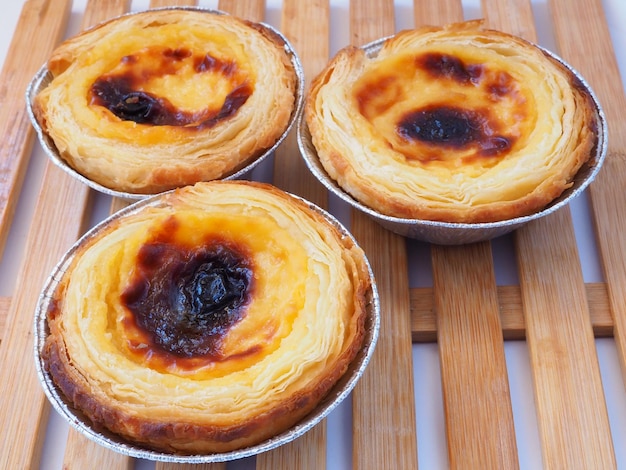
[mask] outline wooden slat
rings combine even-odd
[[[437,338],[437,319],[435,311],[433,288],[411,288],[410,297],[413,343],[435,342]],[[502,327],[502,334],[506,340],[525,340],[525,325],[520,286],[510,286],[498,286],[497,291],[500,320]],[[585,287],[589,310],[595,338],[608,337],[613,336],[613,321],[609,304],[607,291],[605,283],[587,283]]]
[[[150,8],[156,8],[174,6],[197,6],[197,0],[150,0]]]
[[[434,303],[436,307],[438,336],[450,468],[517,468],[518,462],[512,410],[504,352],[494,268],[491,255],[490,243],[485,243],[457,247],[431,246],[434,282]],[[461,1],[449,0],[438,2],[414,0],[415,25],[449,23],[464,20]],[[486,403],[490,404],[489,409],[484,408]]]
[[[414,0],[414,12],[415,26],[430,25],[441,26],[452,22],[463,21],[464,17],[462,4],[462,0],[440,0],[436,2],[430,2],[423,0]]]
[[[314,2],[305,2],[294,0],[284,0],[283,5],[281,23],[281,29],[299,55],[305,74],[305,83],[310,83],[313,78],[322,68],[328,60],[329,48],[330,8],[329,2],[325,0]],[[274,184],[285,190],[299,195],[315,203],[321,207],[326,209],[328,196],[327,192],[308,170],[299,154],[299,150],[296,141],[296,132],[294,128],[276,153],[274,172]]]
[[[615,468],[615,460],[606,408],[583,280],[569,208],[565,208],[542,220],[534,222],[517,231],[516,240],[520,282],[527,330],[527,339],[534,381],[538,421],[545,468]],[[483,7],[489,26],[511,32],[532,40],[536,39],[530,2],[519,0],[483,0]]]
[[[520,248],[519,258],[521,290],[526,319],[527,339],[535,387],[537,412],[545,469],[573,468],[615,468],[615,459],[593,335],[579,266],[569,247],[574,242],[572,233],[562,229],[569,223],[569,212],[559,211],[555,216],[520,231],[518,237]],[[539,232],[544,238],[536,237]]]
[[[58,1],[52,9],[48,0],[31,0],[24,3],[0,76],[0,159],[0,256],[3,251],[25,174],[32,147],[34,133],[28,117],[24,103],[24,93],[29,82],[35,73],[47,59],[53,47],[62,38],[69,15],[70,1],[66,0]],[[31,47],[35,43],[39,47]]]
[[[283,0],[280,29],[297,51],[306,74],[305,81],[309,81],[318,70],[312,70],[316,65],[323,64],[328,58],[329,1],[305,2],[297,0]],[[327,193],[309,172],[300,157],[295,137],[295,128],[275,153],[273,184],[284,190],[302,196],[324,208],[327,206]],[[288,468],[308,469],[315,470],[324,468],[326,464],[326,421],[324,420],[307,433],[295,441],[272,451],[257,456],[257,470],[267,469]],[[314,43],[309,40],[315,38]]]
[[[0,297],[0,343],[4,337],[6,321],[8,313],[10,307],[11,297]]]
[[[70,469],[89,468],[93,468],[96,461],[99,468],[110,470],[132,470],[134,467],[134,460],[126,456],[107,449],[94,442],[89,440],[75,430],[71,429],[69,433],[63,462],[64,468]]]
[[[597,179],[591,186],[590,193],[599,245],[610,304],[615,324],[615,338],[622,369],[622,375],[626,379],[626,294],[626,121],[623,111],[626,107],[626,99],[607,24],[600,0],[581,1],[571,5],[569,1],[552,0],[550,4],[555,27],[557,45],[564,58],[580,71],[596,92],[606,114],[609,129],[608,154],[605,165]]]
[[[408,295],[407,264],[404,240],[379,226],[361,214],[352,213],[352,230],[367,253],[376,277],[381,300],[381,324],[379,340],[369,365],[353,393],[353,468],[366,469],[395,468],[417,468],[417,448],[415,410],[413,390],[412,347],[410,333],[410,311]]]
[[[33,366],[32,347],[32,319],[40,289],[33,286],[42,286],[49,272],[61,256],[77,238],[82,229],[88,191],[83,185],[72,179],[52,164],[48,164],[44,176],[44,182],[33,217],[33,226],[28,235],[25,252],[28,256],[21,267],[16,284],[18,288],[13,296],[7,319],[5,337],[0,345],[0,394],[4,403],[0,410],[0,426],[3,431],[0,438],[0,449],[11,449],[11,452],[0,452],[0,468],[38,468],[41,448],[46,427],[49,405],[43,394]]]
[[[256,0],[219,0],[218,5],[218,9],[236,16],[253,21],[261,21],[264,19],[265,9],[265,2]]]
[[[155,462],[155,470],[223,470],[227,467],[225,463],[204,464],[198,465],[161,462]],[[172,6],[194,6],[198,4],[195,0],[150,0],[150,7],[154,8]],[[117,206],[112,206],[112,211],[118,208],[122,208],[126,205],[126,201],[118,200],[120,202],[114,202]]]
[[[518,461],[502,335],[498,311],[498,301],[490,245],[486,242],[467,246],[451,247],[433,247],[433,277],[444,404],[446,419],[450,468],[502,468],[513,469],[518,467]]]

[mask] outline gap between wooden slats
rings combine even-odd
[[[383,468],[408,469],[417,468],[417,447],[415,409],[413,394],[413,374],[410,323],[409,292],[405,243],[403,238],[385,230],[362,213],[352,210],[352,231],[368,256],[376,277],[381,301],[381,321],[380,334],[376,350],[367,369],[353,392],[353,467],[361,469],[378,469]],[[350,31],[351,43],[357,45],[395,33],[393,1],[370,1],[350,2]]]
[[[525,314],[526,334],[532,371],[539,431],[545,468],[615,468],[616,464],[594,339],[570,211],[568,206],[544,219],[528,224],[516,232],[515,236],[522,300]],[[482,6],[488,25],[536,41],[536,36],[530,2],[517,0],[482,0]],[[581,32],[569,31],[572,37]],[[564,36],[561,41],[571,40]],[[570,2],[565,9],[571,8]]]

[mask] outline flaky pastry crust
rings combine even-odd
[[[157,9],[123,16],[101,24],[62,43],[53,53],[46,67],[54,78],[34,99],[33,111],[44,132],[51,137],[62,159],[82,175],[106,188],[127,193],[152,194],[200,181],[219,179],[235,173],[272,147],[288,128],[296,108],[297,75],[283,39],[267,26],[242,20],[234,16],[193,9]]]
[[[313,81],[305,103],[305,119],[320,161],[330,177],[359,202],[387,216],[461,223],[494,222],[531,214],[543,208],[571,186],[574,175],[589,158],[598,141],[598,114],[590,93],[571,70],[529,42],[502,32],[484,29],[480,20],[439,27],[427,27],[402,32],[384,41],[379,52],[369,57],[362,48],[347,47],[340,51]]]
[[[225,452],[254,445],[289,428],[314,409],[344,373],[362,346],[371,278],[361,249],[309,205],[269,185],[247,182],[201,183],[166,194],[158,204],[151,204],[114,221],[81,245],[56,289],[47,316],[49,329],[42,355],[46,369],[67,399],[91,419],[97,429],[105,428],[145,448],[182,454]],[[242,281],[246,288],[235,293],[239,303],[211,311],[193,311],[197,304],[226,298]],[[211,282],[197,281],[203,274]]]

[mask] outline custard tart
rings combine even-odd
[[[256,444],[288,429],[317,407],[346,372],[363,346],[372,313],[373,276],[363,252],[348,234],[313,205],[264,183],[217,180],[167,192],[106,222],[78,243],[65,267],[56,274],[45,312],[47,334],[41,348],[42,363],[64,399],[93,422],[93,428],[111,432],[142,448],[183,455],[227,452]]]
[[[403,31],[383,41],[375,53],[369,54],[362,48],[350,46],[340,50],[313,81],[305,102],[304,119],[319,161],[329,176],[355,200],[381,214],[392,217],[468,224],[502,221],[535,213],[548,205],[573,184],[574,175],[589,160],[598,144],[598,111],[593,96],[573,70],[534,44],[509,34],[484,28],[481,20]]]
[[[62,43],[53,53],[46,65],[48,82],[33,99],[32,112],[44,135],[52,141],[60,159],[80,175],[107,189],[132,194],[153,194],[189,184],[228,177],[255,161],[283,139],[294,119],[299,105],[300,67],[298,59],[282,35],[268,25],[247,21],[221,12],[191,8],[165,8],[124,15],[98,25]]]

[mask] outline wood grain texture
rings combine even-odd
[[[4,250],[10,226],[15,210],[28,164],[34,139],[34,132],[29,120],[24,102],[24,92],[36,71],[46,62],[52,49],[62,39],[69,15],[71,0],[62,0],[55,2],[52,8],[52,0],[30,0],[24,4],[0,74],[0,161],[0,256]],[[31,44],[38,44],[34,49]]]
[[[265,2],[257,0],[219,0],[218,5],[218,9],[239,17],[258,22],[264,20],[265,10]]]
[[[573,235],[563,229],[569,222],[569,212],[559,211],[552,217],[520,230],[518,237],[520,248],[519,259],[521,292],[526,318],[526,335],[535,387],[537,412],[545,469],[574,468],[615,468],[615,459],[593,335],[579,266],[569,247],[574,242]],[[561,243],[549,242],[557,238]]]
[[[150,8],[170,7],[173,6],[195,6],[198,4],[197,0],[150,0]]]
[[[570,212],[567,207],[548,217],[525,226],[517,232],[516,241],[520,283],[525,314],[526,333],[534,382],[538,424],[542,446],[544,466],[548,469],[575,468],[615,468],[615,458],[587,301]],[[530,40],[537,40],[529,1],[507,1],[483,0],[482,5],[489,26],[521,35]],[[567,4],[577,3],[581,5],[584,1],[579,0]]]
[[[410,310],[408,294],[407,264],[404,240],[374,223],[363,214],[354,212],[352,216],[352,230],[369,257],[378,284],[381,306],[381,323],[379,339],[370,363],[353,393],[353,468],[374,470],[383,468],[412,469],[417,467],[417,445],[413,380],[412,347],[410,332]]]
[[[353,393],[353,468],[374,469],[387,468],[408,469],[417,467],[417,445],[413,380],[412,347],[410,332],[410,316],[406,248],[403,238],[384,229],[362,213],[352,210],[352,231],[369,258],[379,289],[381,309],[381,323],[379,339],[370,363]],[[350,35],[352,44],[359,45],[395,33],[393,1],[370,0],[358,2],[350,2]]]
[[[9,297],[0,297],[0,343],[5,336],[5,327],[9,309],[10,308],[11,298]]]
[[[284,0],[282,8],[281,29],[296,51],[302,63],[305,74],[305,83],[310,83],[314,75],[318,73],[328,60],[329,50],[330,6],[328,0],[303,2],[295,0]],[[296,193],[323,208],[327,208],[328,196],[327,192],[308,170],[299,152],[296,140],[296,131],[294,127],[289,135],[277,150],[274,165],[274,184],[289,192]]]
[[[607,164],[590,190],[593,213],[606,283],[583,284],[568,210],[519,231],[515,237],[522,286],[494,286],[490,267],[479,276],[464,257],[475,257],[478,264],[490,263],[484,246],[432,250],[437,287],[409,289],[404,240],[386,231],[359,214],[353,214],[352,230],[368,253],[378,279],[384,321],[376,354],[354,393],[354,468],[417,468],[417,455],[410,342],[437,342],[438,327],[445,395],[457,397],[463,393],[495,398],[504,392],[497,322],[505,339],[523,339],[528,336],[545,468],[616,468],[592,336],[614,336],[626,378],[626,237],[615,236],[626,232],[626,154],[623,110],[626,103],[600,0],[550,0],[558,51],[585,75],[603,103],[611,132]],[[14,296],[0,298],[0,420],[2,432],[0,450],[0,468],[37,468],[49,408],[32,369],[32,315],[38,293],[30,287],[42,284],[52,266],[83,230],[89,207],[89,191],[52,166],[47,169]],[[308,81],[325,64],[328,53],[328,0],[301,1],[283,0],[281,26],[301,56]],[[461,467],[470,468],[469,461],[492,462],[494,447],[505,449],[502,462],[516,454],[510,443],[509,418],[505,416],[505,441],[488,450],[483,443],[475,448],[465,423],[471,416],[484,420],[484,415],[446,398],[446,420],[463,429],[448,430],[451,467],[457,467],[463,447],[471,452]],[[256,469],[325,468],[325,423],[286,447],[257,457]],[[303,174],[292,134],[276,154],[276,184],[325,206],[326,196],[307,172]],[[359,44],[393,33],[391,2],[351,1],[352,42]],[[130,469],[134,461],[101,448],[71,430],[64,462],[65,468],[99,468]],[[483,5],[488,24],[533,39],[535,34],[529,0],[484,0]],[[458,0],[415,1],[415,23],[442,24],[460,17]],[[5,159],[4,148],[17,149],[9,158],[28,158],[30,129],[0,127],[0,136],[8,133],[12,143],[0,140],[0,158]],[[266,2],[254,0],[220,0],[218,8],[252,20],[262,19]],[[28,27],[30,38],[51,24],[51,0],[28,0],[23,8],[32,14],[42,7]],[[103,2],[85,13],[85,24],[118,14],[119,0]],[[455,345],[479,357],[471,370],[487,383],[476,383],[456,359]],[[192,465],[156,463],[156,470],[225,470],[226,464]],[[21,174],[16,176],[17,187],[6,192],[5,180],[0,178],[0,204],[10,206],[2,196],[18,197]],[[0,105],[15,77],[4,77],[0,76]],[[463,287],[447,292],[442,287],[464,273]],[[191,4],[185,0],[153,0],[151,6]],[[495,357],[495,370],[482,370],[487,357]],[[492,429],[492,423],[469,423],[470,429]],[[0,249],[10,219],[0,225]],[[128,202],[114,199],[111,210],[116,211]],[[471,304],[471,315],[449,315],[467,308]],[[15,37],[6,59],[19,44]],[[484,438],[491,445],[503,436]],[[493,390],[474,390],[493,383]],[[15,35],[25,36],[19,23]],[[25,412],[11,417],[15,409]],[[55,15],[62,3],[55,2]]]
[[[126,456],[104,448],[98,444],[86,438],[81,434],[75,431],[69,431],[64,458],[63,465],[65,469],[85,469],[94,468],[94,463],[97,463],[97,468],[112,470],[132,470],[134,467],[134,460]]]
[[[434,294],[432,288],[411,288],[410,293],[412,339],[414,343],[433,342],[437,341],[437,316],[435,310]],[[502,334],[505,340],[525,340],[525,321],[520,287],[516,285],[497,286],[497,293]],[[613,337],[613,320],[609,303],[606,283],[587,283],[585,288],[589,311],[595,338]]]
[[[424,0],[414,0],[414,14],[415,26],[431,25],[442,26],[449,23],[463,21],[464,18],[462,0],[440,0],[435,2]]]
[[[11,449],[11,452],[0,452],[0,468],[23,469],[38,468],[42,443],[50,407],[44,396],[33,366],[33,349],[32,321],[40,289],[52,268],[81,233],[87,204],[87,190],[85,186],[68,176],[50,162],[46,168],[43,179],[44,183],[34,212],[32,228],[29,232],[25,247],[26,258],[19,271],[14,294],[7,318],[5,337],[0,345],[0,394],[4,403],[0,410],[0,449]]]
[[[433,247],[433,284],[436,310],[443,394],[450,465],[451,469],[476,468],[519,468],[502,334],[498,312],[498,301],[490,246],[487,242],[459,247]]]
[[[605,112],[609,129],[608,152],[605,165],[595,182],[590,186],[590,194],[595,220],[595,226],[607,287],[609,301],[615,324],[615,337],[623,374],[626,379],[626,196],[626,119],[623,112],[626,107],[626,97],[622,84],[601,1],[597,0],[572,2],[559,0],[551,0],[550,5],[555,28],[556,43],[561,55],[579,70],[595,91]]]

